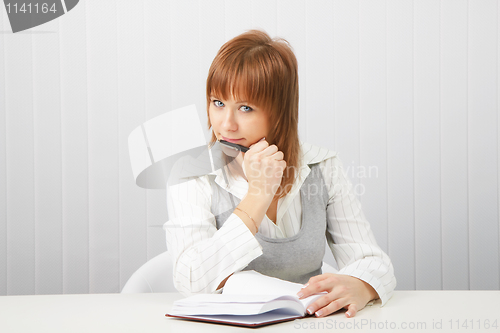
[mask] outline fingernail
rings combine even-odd
[[[321,310],[318,311],[314,314],[318,317],[322,315],[323,313],[323,311]]]
[[[307,309],[308,314],[312,315],[313,314],[313,310],[310,308]]]
[[[297,295],[297,297],[301,298],[304,294],[302,292],[298,292]]]
[[[259,142],[265,140],[265,137],[264,137],[260,140],[259,141]]]
[[[346,312],[346,315],[349,319],[351,316],[352,315],[348,312]]]
[[[302,286],[302,289],[307,287],[309,284],[310,283],[306,283],[306,284]]]

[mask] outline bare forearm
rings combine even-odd
[[[247,226],[251,230],[253,234],[256,234],[265,215],[271,203],[273,198],[269,195],[260,195],[249,192],[236,208],[234,212]]]

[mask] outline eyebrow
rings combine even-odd
[[[240,104],[245,103],[243,104],[248,104],[255,105],[252,103],[247,102],[249,101],[235,101],[236,104]],[[222,98],[220,98],[212,95],[211,94],[210,99],[216,99],[218,100]]]

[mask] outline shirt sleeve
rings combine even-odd
[[[221,282],[232,273],[242,270],[254,259],[262,254],[261,246],[250,230],[237,215],[231,214],[222,227],[217,230],[215,218],[211,211],[211,187],[207,176],[194,177],[182,183],[167,187],[167,207],[170,220],[164,224],[164,228],[166,232],[167,248],[173,259],[173,278],[174,284],[178,291],[187,296],[196,293],[214,293]]]
[[[378,294],[383,306],[392,295],[396,284],[393,266],[389,257],[377,244],[370,226],[363,213],[360,203],[352,189],[352,185],[347,178],[338,157],[333,157],[319,163],[328,189],[329,199],[327,209],[327,240],[339,267],[339,274],[345,274],[358,278],[371,285]]]

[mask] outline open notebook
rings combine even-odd
[[[305,317],[307,307],[324,294],[317,294],[301,300],[296,295],[303,285],[263,275],[254,271],[244,271],[233,274],[227,281],[222,294],[201,294],[188,297],[174,302],[172,309],[165,315],[173,317],[211,322],[254,327]]]

